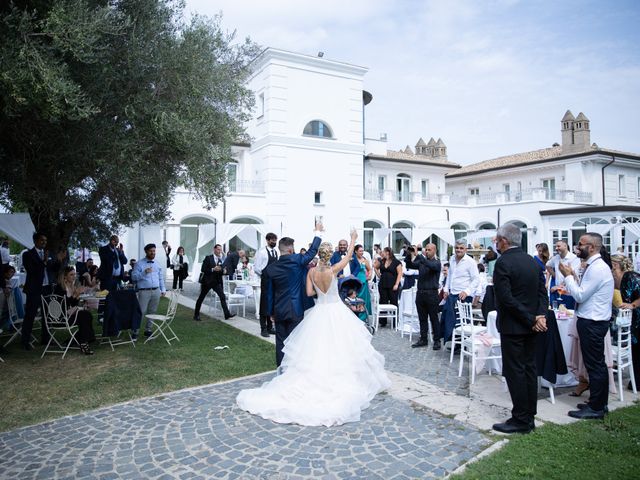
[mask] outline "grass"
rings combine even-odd
[[[94,345],[95,355],[87,356],[71,350],[63,360],[60,355],[48,354],[41,360],[42,347],[38,346],[35,351],[27,352],[20,349],[19,342],[14,342],[3,355],[5,363],[0,365],[0,390],[2,398],[3,413],[0,417],[0,432],[124,401],[262,372],[275,369],[275,354],[273,345],[220,322],[203,316],[203,322],[193,322],[193,310],[180,306],[172,326],[181,340],[169,346],[161,337],[145,345],[142,335],[135,349],[130,345],[117,346],[112,353],[108,345]],[[164,299],[158,311],[163,313],[167,306]],[[217,345],[228,345],[230,349],[214,350]]]
[[[463,474],[453,477],[457,480],[464,479],[592,479],[639,479],[640,465],[640,405],[636,405],[611,412],[603,421],[581,421],[565,426],[548,424],[527,435],[510,437],[507,445],[497,452],[468,466]]]

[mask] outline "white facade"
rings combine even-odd
[[[386,139],[364,139],[365,93],[363,89],[366,68],[269,48],[255,60],[248,85],[256,96],[255,114],[247,126],[252,144],[235,147],[237,163],[231,167],[229,194],[215,209],[208,211],[188,192],[177,189],[171,208],[171,221],[164,225],[128,231],[125,235],[128,256],[138,257],[146,240],[158,243],[164,238],[175,248],[183,244],[195,270],[203,255],[209,253],[217,238],[197,250],[199,225],[215,223],[216,227],[230,223],[259,224],[281,236],[294,237],[298,249],[311,241],[314,218],[322,216],[331,242],[347,236],[351,225],[360,229],[365,247],[370,247],[374,238],[397,248],[407,235],[414,244],[426,239],[415,237],[453,228],[458,238],[480,229],[490,229],[506,222],[516,222],[526,233],[526,248],[533,253],[535,244],[565,237],[575,243],[587,218],[587,223],[625,222],[624,218],[640,217],[640,156],[600,148],[590,144],[590,122],[582,113],[575,118],[569,111],[561,121],[559,136],[564,144],[462,167],[448,160],[443,140],[418,141],[413,150],[409,147],[399,152],[387,150]],[[618,229],[606,237],[613,248],[622,242],[622,230]],[[243,244],[235,237],[228,242],[231,249]],[[447,245],[438,234],[441,257]],[[381,236],[382,228],[391,228],[393,232]]]

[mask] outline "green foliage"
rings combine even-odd
[[[182,3],[168,0],[44,0],[15,2],[0,8],[0,161],[8,167],[0,170],[0,204],[10,210],[28,209],[37,229],[45,231],[54,244],[66,245],[72,236],[88,245],[116,230],[139,221],[146,223],[165,221],[173,191],[180,185],[195,191],[209,208],[224,196],[225,165],[232,159],[231,144],[245,140],[244,126],[254,98],[243,84],[249,72],[249,63],[259,51],[249,40],[239,44],[222,29],[220,18],[193,17],[187,24],[182,21]]]

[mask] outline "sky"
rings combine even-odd
[[[582,111],[591,121],[591,141],[602,147],[640,154],[640,1],[514,0],[327,0],[319,1],[297,0],[246,1],[242,0],[187,0],[186,14],[222,15],[222,26],[242,39],[248,36],[259,45],[314,55],[323,50],[324,58],[367,67],[363,88],[373,94],[373,102],[366,107],[366,137],[375,138],[386,132],[389,150],[414,147],[419,138],[441,137],[447,147],[449,160],[464,165],[496,157],[548,147],[561,140],[560,121],[568,108],[577,116]]]

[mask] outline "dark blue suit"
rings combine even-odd
[[[117,248],[115,250],[111,248],[111,244],[107,244],[99,248],[100,266],[97,273],[97,277],[100,281],[100,285],[101,289],[105,289],[111,291],[117,288],[118,281],[123,280],[124,267],[127,263],[127,259],[123,251]],[[120,274],[117,276],[113,276],[114,264],[119,261],[120,269]]]
[[[25,315],[22,326],[21,333],[22,344],[26,347],[30,343],[34,320],[38,309],[41,305],[41,295],[49,295],[52,291],[51,285],[55,283],[60,266],[60,262],[55,258],[49,255],[45,263],[40,257],[38,252],[35,247],[23,253],[22,258],[23,267],[26,271],[26,278],[23,290],[27,296],[26,303]],[[43,320],[41,334],[41,343],[46,344],[49,339],[49,333]],[[44,282],[45,270],[47,275],[47,284],[43,285]]]
[[[349,263],[350,272],[354,277],[358,275],[361,267],[357,259],[355,252],[354,251],[352,258]],[[338,263],[342,260],[343,256],[340,252],[334,252],[330,260],[330,265],[334,265]],[[344,274],[342,270],[337,274],[338,278]]]
[[[299,254],[281,255],[279,259],[263,271],[263,277],[266,277],[267,287],[266,294],[267,298],[266,313],[274,318],[276,330],[276,362],[279,367],[283,357],[282,349],[284,345],[284,341],[303,318],[304,313],[303,302],[304,283],[306,282],[307,266],[315,256],[321,241],[320,237],[315,237],[308,251],[303,255]]]

